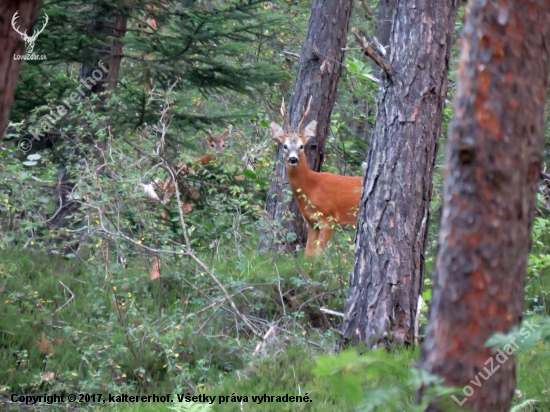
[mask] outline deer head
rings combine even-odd
[[[26,33],[26,29],[24,32],[19,31],[19,27],[16,27],[16,21],[19,16],[18,15],[19,11],[15,11],[17,12],[13,15],[12,22],[12,26],[17,33],[21,35],[22,38],[25,43],[26,53],[28,54],[32,54],[34,47],[35,42],[38,36],[45,28],[49,20],[49,18],[46,13],[43,26],[40,30],[35,30],[32,36],[28,36]]]
[[[274,122],[270,124],[271,135],[282,145],[283,145],[285,160],[288,166],[292,167],[297,165],[302,154],[305,146],[309,139],[316,135],[317,121],[313,120],[302,130],[302,126],[309,113],[311,104],[311,97],[310,97],[307,108],[303,113],[302,118],[295,132],[294,130],[293,132],[287,117],[285,105],[283,100],[280,110],[286,125],[287,130],[286,134],[281,126]]]
[[[221,134],[214,136],[212,132],[208,130],[210,135],[205,138],[210,148],[213,153],[218,154],[222,153],[225,149],[225,141],[231,132],[232,130],[232,125],[228,126],[228,130]]]

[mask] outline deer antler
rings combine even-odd
[[[287,132],[291,134],[292,130],[286,114],[286,110],[284,100],[284,98],[283,97],[281,108],[280,110],[281,114],[282,115],[285,122],[285,124],[287,128]]]
[[[18,27],[14,26],[16,25],[16,21],[19,16],[18,15],[19,11],[16,11],[12,18],[12,26],[16,32],[22,36],[24,40],[25,39],[29,37],[28,36],[26,33],[26,29],[25,32],[21,32]]]
[[[301,128],[310,111],[312,96],[310,96],[308,103],[308,105],[306,111],[303,113],[302,118],[296,130],[297,133],[301,133]]]

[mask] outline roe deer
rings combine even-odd
[[[312,254],[321,255],[330,238],[335,224],[346,225],[353,225],[357,223],[357,217],[361,195],[361,187],[362,177],[352,177],[323,172],[319,173],[309,169],[304,151],[304,147],[309,140],[316,135],[317,122],[313,120],[302,131],[301,128],[309,113],[311,102],[311,97],[307,108],[295,132],[293,131],[287,118],[284,99],[281,108],[281,113],[286,124],[287,132],[275,122],[270,123],[271,134],[283,147],[287,174],[291,189],[298,202],[299,209],[308,226],[308,235],[305,256],[309,258]]]
[[[213,161],[215,155],[218,155],[224,152],[226,146],[225,141],[231,132],[232,126],[230,125],[226,131],[218,135],[213,136],[213,132],[209,131],[210,135],[205,138],[212,153],[210,154],[206,154],[196,161],[203,166],[204,166]],[[160,186],[164,192],[164,196],[161,203],[167,206],[170,202],[171,198],[176,192],[172,176],[170,175]],[[194,174],[196,170],[188,167],[188,165],[184,162],[179,162],[173,171],[176,178],[180,175],[187,174]],[[184,207],[184,212],[188,213],[192,210],[193,206],[190,202],[187,196],[183,196],[182,203]],[[189,187],[186,191],[193,199],[197,199],[200,195],[198,187]],[[165,215],[163,211],[163,218]]]

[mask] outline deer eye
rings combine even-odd
[[[300,145],[300,149],[303,149],[305,147],[302,145]]]
[[[289,146],[285,145],[283,146],[286,151],[288,148],[288,147]]]

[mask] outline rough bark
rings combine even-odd
[[[356,237],[356,251],[353,271],[350,282],[350,292],[341,329],[343,336],[354,343],[365,342],[369,345],[412,342],[416,307],[423,280],[424,266],[424,253],[426,242],[433,170],[437,150],[447,85],[450,52],[457,9],[457,0],[397,1],[393,1],[393,14],[390,41],[390,53],[387,57],[396,72],[393,81],[382,75],[384,82],[380,89],[376,122],[367,161],[368,165],[364,181]]]
[[[310,140],[305,150],[309,168],[314,171],[320,171],[333,107],[344,54],[342,50],[345,46],[353,0],[314,0],[305,41],[302,47],[298,71],[290,104],[288,108],[288,116],[291,127],[296,128],[302,116],[302,110],[307,104],[309,97],[313,97],[308,121],[316,119],[318,123],[316,138]],[[297,243],[303,245],[307,237],[307,229],[294,197],[290,194],[290,201],[285,201],[290,190],[283,157],[283,148],[278,147],[274,175],[270,186],[266,203],[267,214],[271,220],[282,222],[283,229],[290,233],[297,233]],[[268,243],[269,248],[277,248],[277,243]],[[289,212],[292,217],[289,219],[285,217]]]
[[[466,410],[485,411],[508,411],[514,394],[516,361],[512,354],[502,365],[485,343],[496,332],[507,333],[522,320],[527,261],[529,253],[537,187],[541,170],[550,47],[550,2],[546,0],[474,0],[469,3],[464,31],[455,108],[446,155],[443,214],[439,237],[440,242],[427,335],[421,349],[421,367],[444,378],[445,384],[465,388],[464,393],[470,395],[456,397]],[[479,373],[490,378],[482,379],[480,388],[472,385]],[[446,407],[431,405],[427,411],[446,411]],[[491,356],[495,366],[490,368]]]
[[[42,0],[2,0],[0,3],[0,140],[2,140],[8,124],[10,110],[19,76],[21,60],[14,60],[14,54],[20,55],[25,54],[25,44],[20,34],[15,31],[12,26],[12,19],[15,12],[19,11],[19,18],[17,19],[19,30],[31,34],[38,17],[38,13],[42,5]]]

